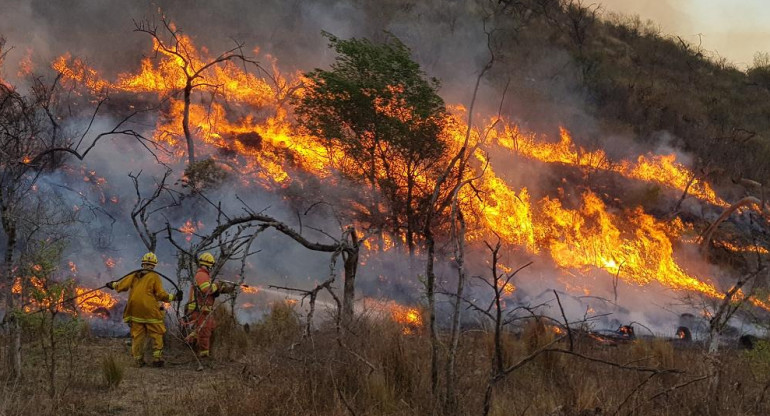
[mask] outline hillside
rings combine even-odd
[[[765,197],[770,165],[770,58],[759,53],[753,67],[744,69],[635,17],[615,15],[583,0],[406,0],[234,1],[228,5],[182,1],[51,3],[41,0],[0,0],[0,62],[0,416],[62,415],[513,415],[761,415],[770,413],[770,278],[770,204]],[[153,351],[134,350],[146,337],[153,341]]]

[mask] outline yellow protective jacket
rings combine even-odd
[[[162,287],[160,276],[156,273],[151,271],[141,271],[131,274],[113,284],[113,288],[118,292],[129,291],[129,298],[124,313],[124,322],[133,322],[149,324],[163,324],[163,313],[159,307],[158,302],[168,302],[173,300],[173,295],[168,294]]]

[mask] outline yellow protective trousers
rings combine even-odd
[[[130,331],[132,338],[132,354],[135,360],[143,360],[144,353],[147,336],[151,339],[153,346],[153,360],[159,360],[162,358],[163,346],[163,336],[166,331],[165,325],[161,323],[146,323],[130,322]]]

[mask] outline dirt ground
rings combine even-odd
[[[74,370],[69,372],[67,363],[61,363],[60,376],[66,379],[57,381],[57,388],[63,408],[48,408],[57,414],[100,415],[169,415],[190,414],[178,405],[187,397],[212,396],[212,389],[220,391],[221,387],[237,382],[244,365],[235,360],[204,361],[202,370],[198,371],[199,365],[193,354],[180,343],[171,342],[172,346],[166,348],[166,364],[162,369],[149,366],[137,368],[130,353],[129,339],[105,338],[92,338],[78,349],[78,354],[74,356]],[[5,415],[1,408],[15,408],[12,414],[22,414],[39,411],[42,403],[27,399],[48,394],[39,390],[47,384],[45,369],[41,364],[28,369],[24,386],[8,388],[5,406],[1,406],[4,400],[0,398],[0,415]],[[108,388],[102,373],[102,362],[109,356],[114,357],[123,370],[123,378],[117,388]],[[38,351],[30,350],[26,359],[30,362],[38,361]],[[151,362],[150,352],[146,352],[146,362]],[[48,402],[47,398],[40,397],[41,401]]]

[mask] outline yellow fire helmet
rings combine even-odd
[[[211,267],[215,262],[214,256],[207,252],[205,252],[200,255],[198,259],[198,263],[202,266],[204,266]]]
[[[157,265],[158,260],[156,255],[152,252],[148,252],[142,257],[141,264],[143,265],[147,264],[154,265],[152,266]]]

